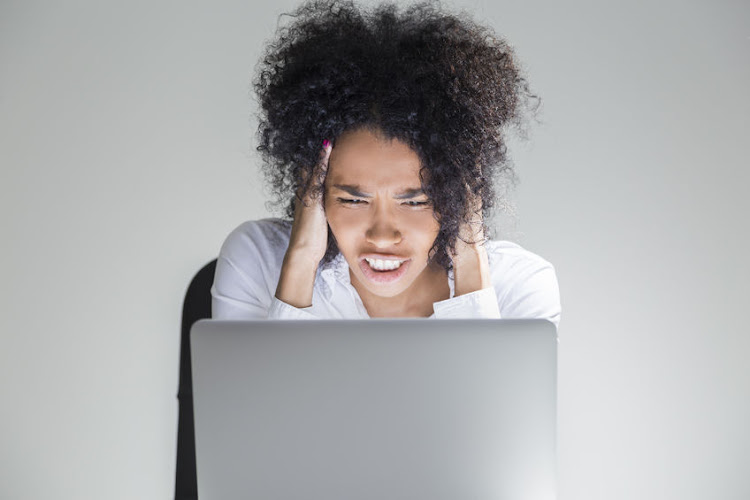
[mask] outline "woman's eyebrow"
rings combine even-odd
[[[359,187],[360,186],[354,185],[346,185],[336,184],[331,187],[344,191],[352,196],[359,197],[371,197],[371,195],[367,193],[362,192]]]
[[[424,194],[423,188],[411,188],[413,189],[408,189],[394,196],[394,198],[399,199],[407,199],[414,198],[420,196]]]
[[[331,187],[344,191],[352,196],[364,198],[372,197],[371,194],[363,192],[358,185],[348,185],[336,184]],[[422,188],[409,188],[399,193],[394,196],[395,199],[408,199],[417,197],[423,195],[424,193]]]

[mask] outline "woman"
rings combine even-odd
[[[402,11],[389,4],[365,12],[346,1],[315,1],[301,6],[267,49],[255,86],[261,107],[259,134],[266,174],[280,202],[292,199],[286,211],[290,221],[272,219],[245,223],[231,233],[220,252],[213,289],[213,317],[218,319],[293,318],[437,317],[546,318],[558,324],[560,307],[555,270],[544,260],[512,243],[488,240],[484,218],[495,203],[494,177],[512,172],[507,160],[504,133],[510,125],[519,125],[533,97],[507,44],[464,16],[449,15],[433,4],[419,4]]]

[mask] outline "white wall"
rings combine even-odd
[[[193,272],[216,255],[224,236],[241,221],[267,215],[253,144],[249,81],[264,40],[273,34],[277,14],[296,4],[290,0],[259,5],[246,1],[128,2],[3,0],[0,4],[0,201],[2,224],[0,299],[0,497],[9,499],[162,498],[172,496],[177,413],[176,394],[181,300]],[[750,5],[739,0],[714,2],[472,1],[460,2],[508,36],[526,65],[533,87],[544,97],[544,113],[531,142],[513,149],[522,184],[517,191],[520,242],[556,264],[562,292],[559,411],[560,498],[569,499],[750,499],[750,374],[748,329],[743,323],[749,294],[747,199],[742,196],[749,182],[745,145],[750,137]]]

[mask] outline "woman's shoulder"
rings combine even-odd
[[[506,259],[509,262],[533,262],[549,264],[545,259],[531,251],[526,249],[517,243],[506,240],[489,240],[486,245],[489,254],[498,258]]]
[[[244,261],[244,257],[252,254],[265,259],[276,256],[283,257],[288,245],[291,229],[291,221],[273,218],[247,221],[241,224],[228,235],[222,246],[220,254],[222,257]]]
[[[514,318],[530,318],[539,317],[549,319],[558,324],[560,315],[560,302],[559,289],[555,269],[549,261],[515,243],[508,241],[488,241],[487,246],[491,276],[503,317]]]
[[[500,240],[498,241],[488,241],[486,245],[493,283],[500,295],[513,289],[517,291],[539,285],[540,279],[533,279],[538,276],[548,277],[545,282],[550,286],[557,286],[554,267],[550,262],[535,253],[524,248],[519,244],[509,241]]]
[[[224,241],[218,259],[212,291],[213,301],[213,318],[257,318],[266,317],[272,301],[285,251],[288,243],[291,225],[288,221],[277,219],[265,219],[245,222],[233,230]]]
[[[524,248],[520,245],[511,241],[501,240],[491,240],[486,243],[491,268],[500,268],[506,271],[512,271],[519,272],[523,270],[532,270],[546,268],[553,268],[552,264],[542,257]]]

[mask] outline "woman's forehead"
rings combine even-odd
[[[368,130],[359,130],[344,134],[336,141],[329,160],[328,178],[336,184],[352,184],[364,186],[372,184],[395,183],[401,185],[405,183],[416,187],[420,186],[420,174],[421,162],[418,155],[406,144],[396,139],[386,139],[381,135]]]

